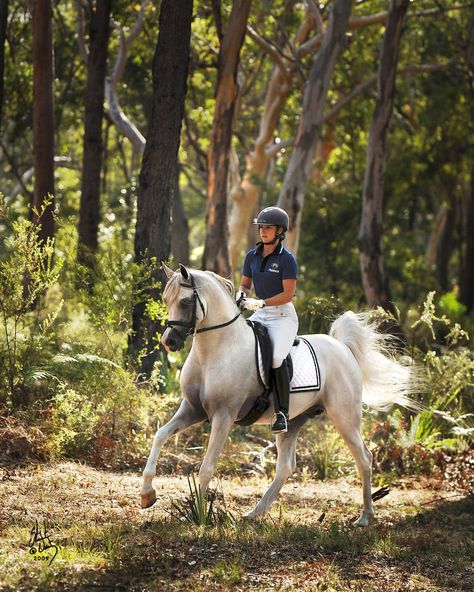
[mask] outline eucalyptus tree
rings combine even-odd
[[[349,0],[336,0],[331,6],[328,26],[323,39],[321,47],[313,64],[305,88],[301,117],[291,157],[288,164],[278,201],[278,205],[287,211],[290,219],[290,230],[288,243],[291,250],[296,251],[298,243],[298,234],[301,220],[304,198],[314,161],[314,156],[318,140],[321,134],[324,118],[324,112],[329,86],[336,63],[344,48],[347,28],[353,3]]]
[[[110,20],[112,0],[102,0],[89,6],[89,48],[87,56],[87,81],[85,95],[84,139],[81,192],[78,231],[79,235],[78,250],[78,259],[80,263],[92,268],[98,245],[98,233],[100,213],[101,175],[103,159],[103,133],[102,126],[104,110],[104,88],[107,65],[108,43],[110,31]]]
[[[41,227],[39,238],[45,241],[54,237],[55,230],[54,215],[54,196],[55,192],[54,175],[54,140],[55,136],[54,119],[54,106],[53,83],[54,79],[52,15],[52,6],[50,0],[32,0],[32,20],[33,102],[33,137],[34,179],[33,212],[34,219],[41,215]]]
[[[168,260],[170,253],[170,223],[177,171],[177,160],[187,83],[193,0],[162,0],[159,19],[159,31],[153,63],[153,101],[139,181],[136,225],[134,246],[136,263],[153,263]],[[156,282],[166,283],[166,277],[160,269],[155,269],[150,285],[141,285],[142,298],[134,306],[132,318],[132,333],[130,345],[134,358],[139,360],[141,371],[146,375],[150,374],[159,353],[154,339],[162,323],[146,316],[147,295],[157,299],[162,291]]]
[[[392,0],[382,47],[378,79],[377,100],[369,134],[366,169],[363,192],[363,200],[359,238],[361,271],[362,281],[367,301],[370,307],[381,306],[392,313],[396,313],[384,271],[382,248],[383,219],[384,172],[386,157],[386,141],[389,123],[392,116],[397,68],[403,24],[410,0]]]
[[[4,95],[4,64],[6,33],[7,29],[8,15],[8,0],[5,0],[0,3],[0,130],[1,130]]]
[[[237,76],[241,48],[244,39],[251,0],[233,0],[232,9],[222,37],[218,60],[217,83],[213,122],[208,160],[208,180],[206,210],[206,238],[203,257],[203,267],[225,276],[229,275],[231,270],[228,247],[227,212],[227,191],[229,164],[235,109],[238,91]]]

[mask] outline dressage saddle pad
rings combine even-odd
[[[299,392],[320,390],[321,386],[320,369],[316,354],[310,342],[304,337],[297,337],[288,357],[287,360],[290,378],[290,392]],[[256,322],[250,323],[256,335],[256,342],[260,382],[267,388],[271,388],[269,377],[269,373],[271,364],[271,344],[265,327]]]
[[[264,390],[262,394],[255,400],[253,406],[245,416],[234,423],[245,426],[256,422],[266,410],[270,403],[271,388],[270,373],[272,356],[270,339],[266,328],[260,323],[252,321],[247,321],[254,331],[255,341],[255,358],[259,380]],[[287,360],[290,379],[290,392],[298,392],[321,390],[321,382],[319,365],[315,351],[310,342],[304,337],[297,337]],[[324,411],[320,405],[316,405],[304,413],[310,417],[320,414]]]

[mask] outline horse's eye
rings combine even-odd
[[[180,305],[184,307],[188,307],[192,305],[192,299],[188,297],[189,298],[184,298],[180,301]]]

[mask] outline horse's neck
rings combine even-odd
[[[232,352],[242,352],[253,347],[253,332],[243,317],[239,317],[236,321],[227,326],[200,333],[198,333],[194,336],[192,349],[203,364],[211,357],[214,361],[217,357],[221,357],[223,353],[229,354]],[[219,324],[217,321],[211,324]],[[232,318],[231,314],[228,318]]]

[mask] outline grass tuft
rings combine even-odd
[[[204,496],[200,487],[196,480],[194,475],[188,478],[189,495],[179,502],[172,502],[172,509],[169,513],[173,517],[197,526],[211,527],[221,525],[226,525],[235,523],[235,518],[226,508],[218,505],[218,501],[224,501],[223,495],[216,490],[208,490]]]

